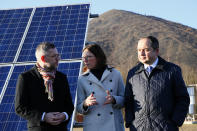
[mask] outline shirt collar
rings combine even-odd
[[[153,64],[149,65],[144,64],[144,68],[147,69],[148,66],[150,66],[154,68],[157,66],[158,62],[158,56],[157,58],[154,62]]]

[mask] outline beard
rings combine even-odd
[[[58,68],[54,65],[46,66],[45,64],[44,67],[45,70],[50,72],[56,70]]]

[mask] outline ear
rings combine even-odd
[[[41,60],[44,64],[45,62],[45,56],[41,56]]]
[[[159,48],[156,49],[157,55],[159,55]]]

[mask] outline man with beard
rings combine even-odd
[[[56,70],[60,57],[56,48],[54,44],[47,42],[43,42],[37,46],[35,54],[36,56],[37,62],[33,68],[19,75],[17,83],[15,99],[15,110],[18,115],[22,117],[28,121],[27,126],[28,124],[28,131],[67,131],[67,124],[71,117],[73,110],[73,106],[68,83],[66,75]]]

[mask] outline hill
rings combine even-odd
[[[178,23],[173,22],[152,16],[141,15],[131,12],[120,10],[111,10],[93,19],[89,23],[87,41],[98,42],[104,50],[108,58],[108,63],[118,68],[122,73],[125,79],[128,70],[132,67],[138,62],[137,57],[137,53],[136,48],[138,40],[142,37],[152,35],[158,38],[160,45],[160,55],[168,61],[175,63],[182,67],[184,78],[187,84],[192,84],[197,83],[197,37],[197,30],[187,26],[182,25]]]

